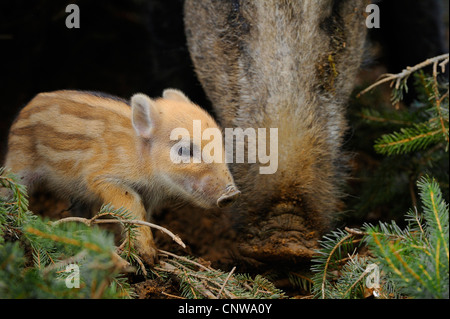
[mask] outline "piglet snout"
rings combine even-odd
[[[217,206],[221,208],[231,205],[239,196],[241,192],[237,189],[235,185],[231,184],[230,184],[228,185],[227,185],[225,193],[221,195],[217,201]]]

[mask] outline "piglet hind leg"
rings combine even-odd
[[[110,204],[117,208],[123,207],[133,214],[138,220],[145,221],[146,211],[139,195],[133,190],[127,186],[105,181],[98,182],[99,181],[91,184],[92,191],[98,195],[105,204]],[[154,265],[157,260],[157,251],[150,228],[146,226],[140,226],[138,229],[138,233],[135,242],[136,248],[141,258],[149,265]]]
[[[28,195],[32,194],[35,187],[39,184],[43,182],[43,176],[42,171],[30,157],[25,154],[11,150],[7,155],[4,166],[6,170],[5,174],[9,172],[14,174],[18,183],[24,185],[26,188]],[[0,188],[0,196],[4,198],[12,198],[13,194],[12,190],[5,188]]]

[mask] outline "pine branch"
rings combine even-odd
[[[403,154],[424,149],[433,144],[440,142],[442,135],[441,136],[442,131],[440,129],[432,131],[427,123],[422,123],[420,124],[416,124],[409,128],[401,128],[399,132],[395,132],[390,134],[385,134],[375,141],[375,150],[379,153],[388,155],[399,154]]]
[[[354,244],[360,241],[354,241],[355,235],[346,231],[338,230],[324,237],[320,242],[321,249],[317,251],[318,253],[316,257],[312,260],[313,264],[311,270],[317,274],[312,279],[314,283],[313,290],[315,295],[324,299],[333,296],[333,290],[328,287],[332,286],[329,281],[335,279],[335,278],[329,276],[330,272],[340,268],[342,264],[346,262],[343,256],[346,256],[354,251],[356,247]]]
[[[449,251],[448,247],[449,231],[449,212],[448,205],[444,201],[439,186],[435,180],[431,180],[427,177],[424,177],[419,180],[418,185],[423,206],[424,217],[431,230],[435,231],[429,235],[432,237],[438,237],[443,246],[447,259],[447,265],[449,261]]]
[[[112,235],[98,228],[90,228],[80,224],[73,224],[55,225],[31,213],[28,209],[28,204],[25,187],[19,184],[13,174],[0,169],[0,183],[2,195],[7,188],[11,198],[0,198],[0,298],[92,298],[133,297],[130,285],[121,279],[120,271],[124,271],[124,264],[122,259],[116,255]],[[63,270],[66,263],[73,263],[83,268],[82,282],[79,289],[69,289],[65,283],[65,278],[68,274]],[[24,247],[31,251],[25,255]],[[30,257],[34,263],[29,262]]]
[[[394,240],[384,235],[384,231],[380,232],[373,227],[368,227],[368,243],[380,256],[381,262],[392,271],[398,286],[414,296],[423,297],[432,296],[436,298],[448,295],[448,283],[442,283],[441,274],[447,274],[449,265],[448,253],[448,205],[444,202],[438,185],[435,180],[424,177],[418,182],[425,225],[420,225],[421,219],[409,212],[409,226],[401,232],[402,240]],[[415,226],[411,228],[414,223],[420,223]]]
[[[401,128],[399,132],[384,135],[375,142],[375,150],[380,153],[389,155],[409,153],[413,151],[422,150],[430,145],[438,143],[442,140],[448,150],[449,138],[448,116],[448,93],[440,94],[438,79],[438,64],[441,68],[441,72],[445,72],[445,67],[448,62],[449,56],[447,53],[427,60],[413,67],[409,67],[397,74],[385,74],[382,79],[378,81],[359,93],[358,97],[377,86],[385,82],[391,81],[391,86],[395,83],[393,90],[393,102],[396,103],[403,99],[403,90],[407,90],[407,80],[409,76],[429,65],[433,66],[433,73],[430,81],[424,76],[422,70],[416,77],[420,82],[423,88],[423,92],[429,101],[433,101],[431,110],[432,116],[428,121],[420,123],[412,123],[404,122],[408,127]],[[378,111],[372,110],[363,110],[362,117],[371,121],[383,123],[389,123],[402,124],[398,119],[401,113],[394,116],[381,116]],[[443,107],[443,103],[446,98],[447,100],[445,107]]]
[[[403,83],[405,83],[409,76],[413,73],[432,64],[434,69],[439,64],[442,73],[446,72],[445,71],[445,66],[448,62],[449,58],[449,54],[448,53],[428,59],[412,67],[408,67],[401,72],[397,74],[385,74],[381,76],[379,80],[362,91],[356,96],[359,97],[364,94],[368,92],[374,88],[382,84],[387,82],[391,82],[391,86],[398,90],[400,89]]]
[[[324,298],[362,298],[366,295],[363,279],[371,270],[369,266],[374,264],[381,268],[380,287],[371,293],[380,297],[386,297],[407,295],[412,297],[425,298],[448,298],[449,292],[449,261],[448,252],[449,230],[449,214],[448,205],[443,199],[439,186],[435,180],[424,176],[417,183],[420,193],[420,202],[422,203],[423,215],[419,216],[417,211],[410,210],[405,216],[408,226],[402,230],[395,222],[387,223],[381,222],[377,225],[365,224],[361,230],[346,228],[346,231],[333,232],[331,236],[325,236],[317,257],[314,261],[319,264],[311,268],[316,274],[313,279],[315,295]],[[363,257],[357,253],[357,249],[345,259],[340,259],[331,264],[332,256],[352,237],[360,238],[370,253]],[[330,277],[326,274],[332,270],[338,272],[338,276]]]
[[[373,123],[373,122],[383,124],[383,125],[390,124],[396,125],[409,126],[413,124],[416,117],[409,112],[381,112],[378,110],[365,108],[360,111],[359,116],[364,120]]]
[[[159,275],[169,274],[173,275],[180,284],[183,297],[196,299],[199,298],[216,299],[221,298],[231,299],[276,298],[285,298],[284,293],[275,287],[272,283],[258,274],[254,279],[244,274],[234,274],[235,267],[229,272],[225,272],[208,267],[203,265],[194,259],[175,255],[176,254],[160,251],[160,263],[152,269]]]
[[[433,64],[433,88],[435,104],[435,108],[441,125],[441,128],[443,135],[447,142],[447,144],[449,143],[449,139],[448,124],[446,128],[445,122],[445,118],[444,120],[441,110],[441,104],[445,96],[445,94],[442,99],[440,98],[438,81],[437,78],[438,73],[437,70],[437,62]],[[443,73],[445,69],[444,67],[447,62],[448,64],[449,58],[448,53],[447,55],[447,59],[440,63],[440,65]]]
[[[12,201],[4,202],[2,203],[7,207],[3,208],[6,209],[10,212],[14,212],[17,216],[16,221],[18,226],[22,225],[25,215],[28,211],[28,197],[27,192],[25,187],[19,183],[15,175],[8,171],[4,168],[0,168],[0,187],[12,191],[13,195]]]

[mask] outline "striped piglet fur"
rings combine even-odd
[[[168,89],[163,92],[162,98],[152,99],[142,93],[133,95],[129,104],[122,99],[98,93],[66,90],[39,94],[22,109],[10,130],[5,166],[18,175],[24,185],[32,192],[38,184],[63,197],[92,205],[111,203],[115,208],[124,207],[134,214],[137,219],[144,220],[150,218],[149,213],[169,201],[188,201],[205,208],[230,202],[240,193],[234,186],[234,181],[225,163],[176,163],[171,160],[171,151],[178,140],[170,140],[170,134],[174,128],[185,128],[189,133],[186,147],[192,146],[193,120],[201,120],[202,129],[218,127],[214,120],[202,109],[190,101],[181,91]],[[152,234],[148,227],[140,227],[136,246],[143,259],[150,264],[155,263],[156,249]],[[176,153],[180,156],[192,156],[192,152],[186,152],[182,146]],[[200,148],[205,145],[195,145]]]

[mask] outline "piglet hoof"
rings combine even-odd
[[[149,266],[154,266],[157,262],[158,264],[158,256],[156,247],[147,246],[147,247],[140,248],[138,251],[138,253],[143,262]]]

